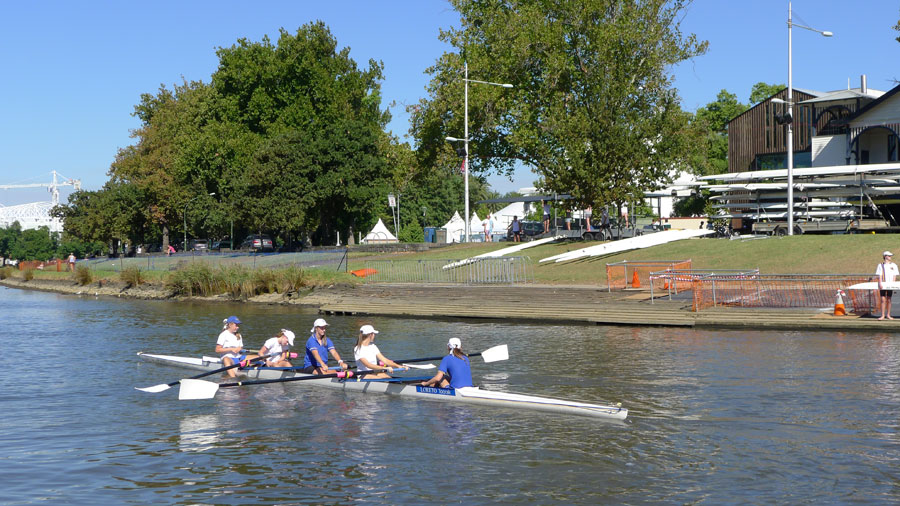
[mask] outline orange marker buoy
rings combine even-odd
[[[632,288],[639,288],[642,286],[641,285],[637,271],[635,270],[633,274],[632,280],[631,285],[632,283]]]
[[[841,290],[837,290],[835,302],[833,316],[846,316],[847,314],[844,304],[843,299],[844,292]]]

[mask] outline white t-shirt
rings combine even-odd
[[[239,348],[243,348],[242,338],[237,336],[226,329],[221,332],[216,343],[224,348],[231,348],[235,347]],[[233,353],[224,353],[221,358],[227,358],[237,359],[242,355]]]
[[[900,276],[900,272],[896,263],[880,263],[876,269],[876,276],[878,276],[882,283],[887,283],[894,282],[897,277]]]
[[[287,347],[282,347],[278,337],[272,337],[263,344],[267,351],[266,354],[269,355],[276,353],[280,354],[285,351],[286,351]],[[276,356],[272,356],[266,359],[267,363],[269,363],[280,358],[277,354]]]
[[[369,371],[371,369],[363,364],[360,359],[365,358],[370,364],[376,365],[378,361],[377,355],[381,352],[374,343],[369,345],[359,347],[354,349],[354,359],[355,359],[358,371]]]

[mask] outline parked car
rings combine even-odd
[[[207,251],[209,248],[209,244],[207,240],[201,239],[195,239],[190,241],[191,250],[196,251]]]
[[[222,249],[231,248],[233,247],[230,239],[224,239],[215,241],[210,244],[209,249],[212,250],[218,251]]]
[[[273,251],[274,249],[273,242],[270,236],[263,234],[251,234],[242,243],[240,247],[241,251]]]
[[[524,241],[530,240],[529,238],[543,234],[543,225],[541,222],[520,220],[520,239]],[[514,241],[514,236],[510,226],[507,230],[506,239],[508,241]]]

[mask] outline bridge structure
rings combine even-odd
[[[59,188],[65,186],[72,186],[76,190],[81,190],[81,180],[66,178],[54,170],[51,174],[52,178],[50,183],[37,183],[0,185],[0,189],[47,188],[51,195],[51,200],[47,202],[39,202],[10,206],[4,206],[0,203],[0,227],[8,227],[17,220],[23,229],[36,229],[43,226],[47,226],[51,233],[58,233],[62,231],[62,221],[50,216],[50,210],[59,203]]]

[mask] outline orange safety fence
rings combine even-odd
[[[52,259],[54,260],[42,261],[37,260],[29,261],[22,261],[18,262],[17,268],[22,271],[31,269],[61,271],[66,270],[67,267],[63,266],[64,262],[58,259]]]
[[[815,274],[767,275],[734,276],[717,275],[699,276],[692,281],[693,299],[693,311],[719,306],[765,308],[834,308],[836,291],[843,290],[849,294],[849,300],[853,313],[861,315],[871,313],[875,308],[875,298],[871,291],[846,290],[851,285],[869,281],[872,275],[854,274],[831,275]]]
[[[646,289],[651,287],[652,280],[651,276],[653,272],[664,269],[677,270],[691,270],[691,259],[685,260],[651,261],[635,262],[624,261],[606,264],[607,274],[608,290],[623,290],[627,288],[641,288]]]

